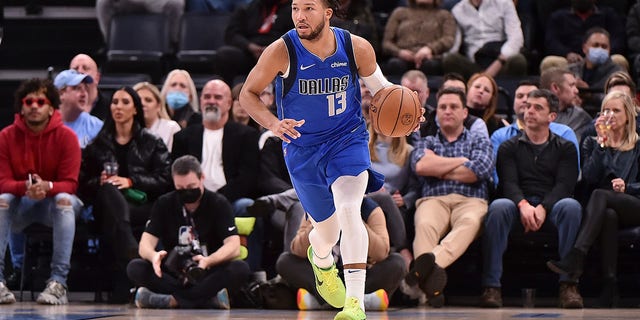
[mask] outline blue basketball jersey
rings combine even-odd
[[[336,52],[323,61],[317,56],[307,50],[302,44],[295,29],[288,31],[283,37],[287,46],[290,62],[287,77],[279,76],[276,82],[276,100],[278,116],[281,120],[286,118],[306,121],[303,125],[297,128],[301,135],[298,139],[292,139],[290,143],[301,146],[307,146],[319,144],[348,133],[364,123],[360,104],[361,94],[350,35],[347,31],[339,28],[331,27],[337,43]]]

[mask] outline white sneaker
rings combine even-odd
[[[16,300],[14,295],[6,286],[3,282],[0,282],[0,304],[10,304],[15,303]]]
[[[36,300],[38,304],[59,305],[68,304],[67,289],[60,283],[54,280],[48,282],[46,287],[43,292],[40,293]]]

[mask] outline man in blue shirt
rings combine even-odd
[[[513,106],[516,117],[511,125],[497,130],[491,135],[491,140],[493,148],[494,161],[496,158],[500,144],[517,135],[521,135],[524,128],[524,116],[527,106],[526,100],[528,93],[537,89],[538,89],[538,84],[534,82],[526,80],[522,80],[518,85],[515,92]],[[573,130],[566,125],[552,121],[549,126],[550,131],[559,136],[573,143],[576,147],[578,154],[580,150],[579,143]],[[493,174],[494,183],[497,187],[498,183],[497,170]],[[580,168],[579,160],[580,158],[578,155],[578,168]]]
[[[488,206],[488,184],[493,168],[492,146],[487,139],[466,129],[463,123],[469,112],[465,106],[466,98],[463,92],[457,88],[444,88],[438,94],[437,115],[440,126],[435,136],[424,137],[417,144],[412,155],[412,168],[423,182],[421,197],[416,203],[415,222],[415,236],[413,247],[415,259],[412,267],[405,281],[410,286],[418,285],[426,294],[430,304],[435,307],[441,307],[444,301],[442,291],[446,283],[446,274],[444,269],[460,257],[478,234]]]
[[[54,80],[54,84],[59,91],[61,101],[60,110],[64,124],[76,133],[82,150],[91,142],[102,128],[103,122],[98,118],[84,111],[87,104],[90,103],[87,85],[93,82],[92,77],[86,74],[79,73],[75,70],[65,70],[59,73]]]

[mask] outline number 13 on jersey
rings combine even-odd
[[[328,105],[328,115],[331,117],[343,113],[346,109],[347,104],[346,99],[346,91],[342,91],[334,94],[327,95],[326,97]],[[338,105],[338,108],[335,106]]]

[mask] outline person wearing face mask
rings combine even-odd
[[[214,307],[229,309],[229,293],[232,298],[249,279],[249,267],[245,261],[236,259],[240,253],[240,240],[237,229],[234,223],[232,207],[225,197],[220,194],[207,189],[204,184],[206,176],[199,162],[194,156],[187,155],[176,159],[172,166],[171,171],[176,190],[159,197],[151,211],[151,215],[140,241],[139,250],[140,258],[132,260],[127,267],[127,274],[138,288],[135,298],[135,303],[138,308],[208,308]],[[169,251],[174,247],[186,244],[193,246],[198,246],[202,252],[189,257],[204,273],[195,281],[187,283],[167,265]],[[162,243],[164,250],[156,250],[158,243]]]
[[[189,125],[200,123],[198,99],[197,91],[194,83],[190,75],[186,70],[174,69],[167,76],[161,90],[160,95],[166,101],[166,110],[171,119],[175,121],[183,128]]]
[[[623,55],[625,48],[625,30],[624,19],[613,8],[595,5],[596,0],[571,0],[571,7],[556,10],[550,16],[546,27],[544,45],[546,56],[540,64],[540,73],[552,67],[565,67],[569,64],[580,63],[586,58],[582,48],[589,30],[595,27],[604,28],[610,35],[610,53],[613,54],[612,60],[618,64],[628,69],[629,63]]]
[[[253,204],[253,200],[257,195],[257,181],[260,160],[258,145],[259,132],[254,128],[232,121],[230,112],[232,104],[231,88],[224,81],[217,79],[206,82],[202,90],[200,100],[202,119],[201,123],[189,126],[174,135],[172,154],[174,160],[186,154],[194,156],[202,163],[203,171],[205,175],[204,184],[207,189],[220,193],[233,205],[235,216],[246,216],[246,207]],[[258,218],[254,230],[248,238],[248,261],[252,271],[259,271],[261,267],[261,247],[262,237],[260,233],[262,220]]]

